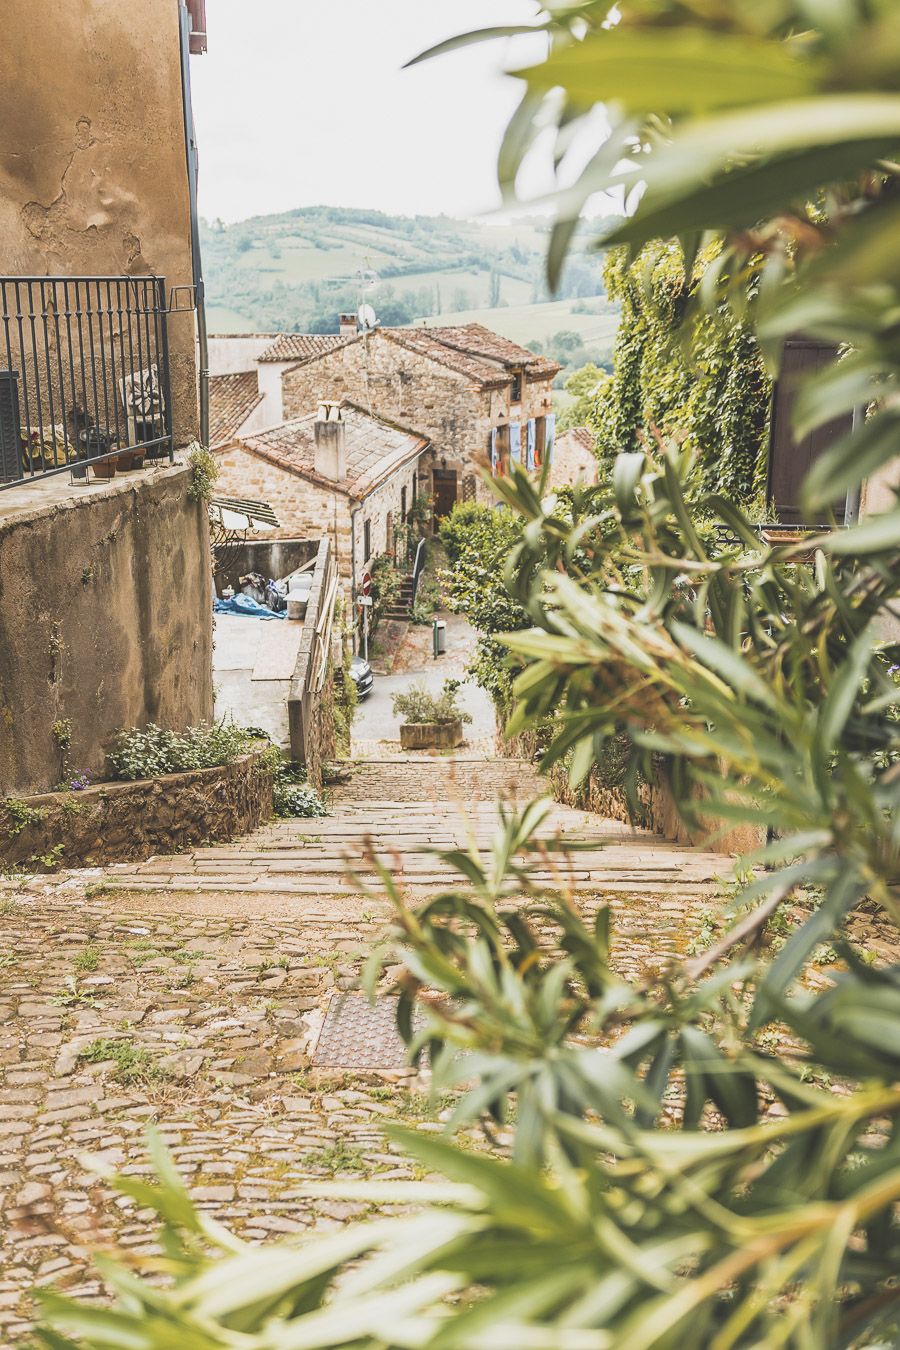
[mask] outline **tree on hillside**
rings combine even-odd
[[[580,426],[593,426],[596,410],[603,397],[602,391],[611,378],[608,372],[590,362],[577,370],[566,379],[564,387],[571,398],[558,415],[558,429],[561,431]]]

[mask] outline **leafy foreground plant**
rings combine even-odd
[[[475,850],[442,855],[460,871],[460,886],[410,911],[384,868],[381,875],[397,913],[394,937],[369,963],[372,982],[386,958],[403,957],[401,1020],[415,1055],[428,1045],[434,1054],[436,1089],[468,1084],[448,1128],[483,1115],[502,1122],[512,1092],[517,1106],[511,1161],[391,1127],[389,1137],[446,1180],[443,1184],[380,1182],[307,1185],[305,1194],[418,1206],[415,1215],[380,1219],[261,1248],[250,1247],[195,1210],[158,1140],[150,1140],[160,1186],[131,1177],[110,1177],[116,1188],[163,1218],[163,1257],[129,1257],[129,1266],[97,1262],[118,1303],[112,1309],[90,1308],[43,1291],[40,1343],[52,1348],[174,1345],[289,1350],[294,1347],[559,1347],[568,1350],[695,1345],[868,1344],[879,1329],[892,1344],[900,1295],[895,1279],[900,1245],[891,1207],[900,1199],[900,1052],[883,1050],[884,1019],[900,1019],[900,973],[853,967],[827,995],[787,1000],[782,1019],[819,1065],[845,1077],[846,1096],[805,1085],[800,1067],[755,1052],[736,1035],[754,968],[750,961],[710,974],[710,958],[638,984],[624,982],[612,969],[609,911],[602,906],[590,927],[579,918],[565,889],[565,852],[533,837],[548,804],[535,802],[519,816],[507,814],[486,862]],[[539,851],[559,859],[559,886],[533,886],[527,857]],[[420,982],[431,989],[423,1026],[413,1034],[409,1015]],[[720,1128],[696,1128],[712,1108]],[[680,1128],[656,1129],[664,1109]],[[731,1029],[721,1046],[714,1032]]]
[[[573,780],[585,775],[610,735],[628,737],[630,776],[666,774],[683,813],[697,821],[755,826],[765,843],[743,864],[759,873],[736,899],[732,927],[710,950],[630,983],[615,974],[612,925],[605,910],[588,926],[567,895],[565,854],[534,838],[540,807],[506,818],[492,851],[454,851],[463,882],[416,911],[405,906],[386,868],[380,877],[396,908],[395,934],[368,974],[399,966],[400,1025],[414,1053],[430,1053],[438,1086],[467,1086],[453,1121],[506,1122],[513,1158],[394,1134],[450,1184],[445,1190],[357,1184],[332,1193],[431,1205],[425,1212],[248,1253],[192,1215],[169,1174],[163,1196],[143,1191],[188,1238],[168,1240],[172,1291],[117,1271],[118,1308],[99,1313],[49,1299],[44,1344],[89,1346],[376,1347],[704,1350],[894,1346],[900,1337],[900,969],[861,962],[843,940],[848,916],[897,924],[900,845],[897,649],[885,637],[900,582],[900,508],[818,534],[802,547],[771,548],[728,501],[703,500],[735,543],[711,550],[682,489],[689,466],[676,447],[633,445],[616,461],[613,502],[582,494],[565,522],[545,513],[540,487],[518,472],[499,491],[524,523],[506,584],[532,627],[504,639],[519,661],[512,731],[553,718],[547,762],[569,758]],[[644,0],[544,5],[538,23],[551,37],[548,60],[523,69],[524,95],[501,152],[501,177],[509,186],[548,122],[557,124],[560,155],[598,123],[591,106],[604,96],[610,134],[561,203],[549,262],[558,271],[582,203],[597,189],[646,187],[611,240],[637,249],[652,238],[680,238],[688,304],[730,305],[775,354],[782,334],[799,330],[850,345],[797,400],[800,433],[852,407],[870,406],[864,426],[819,458],[805,485],[807,506],[821,513],[896,456],[900,255],[897,251],[900,7],[894,3],[721,0],[715,7]],[[755,952],[761,933],[799,886],[809,896],[808,915],[772,960]],[[844,961],[816,993],[803,980],[812,953],[827,942]],[[554,888],[535,883],[528,858],[540,849],[559,876]],[[702,244],[720,250],[693,294],[694,261]],[[205,1237],[228,1252],[212,1267],[197,1253]]]

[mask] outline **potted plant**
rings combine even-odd
[[[461,680],[447,679],[436,697],[421,684],[415,684],[403,693],[396,694],[393,699],[393,711],[403,719],[400,729],[401,749],[451,749],[463,744],[463,724],[472,722],[471,715],[458,707],[457,698]]]

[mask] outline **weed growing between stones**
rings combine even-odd
[[[79,1059],[92,1064],[112,1062],[114,1066],[113,1079],[127,1086],[144,1085],[163,1081],[167,1076],[166,1071],[154,1060],[147,1048],[136,1046],[127,1039],[98,1038],[79,1052]]]

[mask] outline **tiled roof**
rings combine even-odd
[[[338,334],[309,334],[289,333],[278,336],[271,346],[264,351],[258,359],[265,362],[301,361],[321,355],[332,350],[337,346],[356,339]]]
[[[234,437],[252,412],[262,400],[263,396],[259,391],[256,371],[211,376],[209,381],[210,421],[210,446],[217,446]]]
[[[502,387],[509,382],[509,373],[497,365],[445,344],[435,336],[435,330],[423,328],[391,328],[377,330],[399,345],[425,356],[446,367],[468,377],[483,387]]]
[[[474,381],[482,388],[502,387],[509,383],[512,371],[522,369],[528,381],[552,379],[562,367],[556,362],[534,353],[478,324],[453,326],[401,328],[376,328],[372,336],[382,336],[411,351],[416,352]],[[261,361],[293,361],[299,364],[312,361],[342,346],[364,340],[362,336],[284,334],[259,357]]]
[[[400,466],[419,455],[428,445],[428,438],[369,414],[352,403],[344,402],[341,408],[346,429],[347,473],[338,483],[315,473],[315,412],[241,439],[242,447],[276,465],[319,485],[337,490],[356,499],[363,499]]]
[[[566,438],[570,438],[576,442],[580,447],[592,453],[594,452],[596,444],[596,439],[593,433],[586,427],[574,427],[560,433],[557,439],[559,444]]]
[[[427,332],[445,347],[490,361],[499,363],[508,370],[523,368],[528,380],[553,378],[562,367],[556,362],[546,357],[539,355],[479,324],[471,323],[463,325],[428,328]]]

